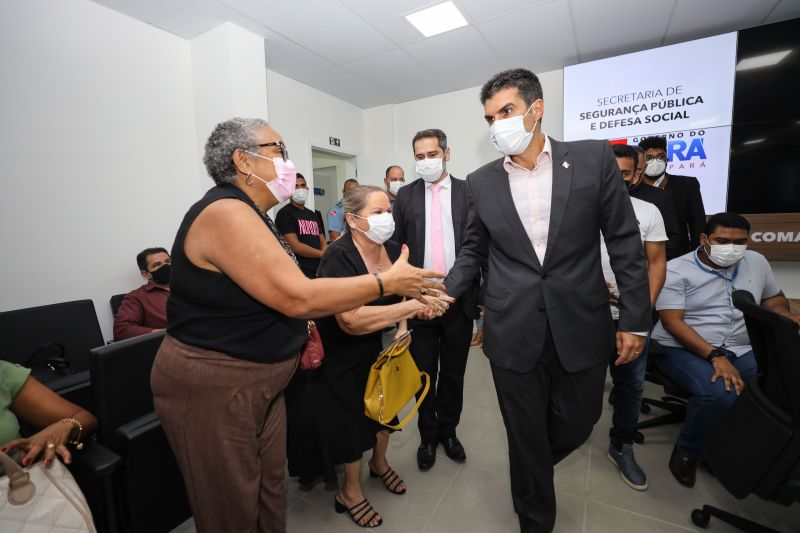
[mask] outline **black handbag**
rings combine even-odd
[[[69,375],[73,373],[69,363],[65,357],[65,350],[63,344],[56,342],[51,342],[38,348],[28,357],[23,366],[31,369],[31,376],[44,384],[58,377]]]

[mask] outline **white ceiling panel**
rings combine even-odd
[[[474,22],[480,22],[526,8],[537,5],[555,1],[564,1],[562,0],[461,0],[454,0],[463,7]]]
[[[758,25],[767,15],[774,5],[772,0],[677,0],[678,2],[664,44],[669,44],[734,31],[740,28],[744,28]]]
[[[493,74],[504,69],[502,64],[488,46],[477,30],[472,27],[465,27],[412,44],[405,47],[407,52],[430,71],[444,77],[449,86],[454,90],[481,84]]]
[[[418,98],[422,94],[437,94],[428,91],[439,89],[441,93],[447,85],[441,76],[424,68],[402,49],[399,48],[361,59],[344,65],[345,69],[361,79],[380,88],[390,94],[401,95],[406,99]]]
[[[226,22],[231,22],[264,38],[275,38],[276,34],[254,20],[220,4],[215,0],[194,0],[191,4],[158,19],[153,22],[155,26],[185,38],[189,39],[216,27]]]
[[[296,79],[319,90],[363,108],[387,104],[397,101],[397,96],[385,92],[373,85],[362,80],[340,67],[303,76]]]
[[[655,47],[659,46],[666,30],[674,4],[674,0],[665,0],[647,8],[647,18],[643,21],[637,23],[635,15],[641,8],[641,0],[604,0],[600,3],[596,0],[570,0],[575,27],[578,50],[581,61],[587,61]]]
[[[317,1],[313,0],[290,0],[265,2],[261,0],[221,0],[224,4],[246,14],[277,33],[316,52],[330,61],[339,64],[393,48],[394,44],[338,0]]]
[[[168,14],[181,9],[191,3],[194,0],[138,0],[134,1],[128,0],[93,0],[97,3],[116,11],[130,16],[137,19],[150,23]]]
[[[382,0],[341,0],[361,17],[398,45],[408,44],[423,39],[423,35],[406,20],[404,16],[409,13],[427,7],[437,2],[433,0],[396,0],[392,1]]]
[[[571,24],[569,10],[565,0],[539,5],[479,24],[478,29],[506,67],[525,67],[537,72],[547,71],[576,63],[578,55]]]
[[[317,54],[281,36],[269,37],[265,42],[266,61],[267,67],[293,78],[310,73],[330,69],[335,65]]]
[[[266,67],[362,107],[401,102],[479,85],[494,73],[505,68],[524,67],[540,73],[584,61],[598,59],[793,18],[800,17],[800,0],[453,0],[471,25],[426,39],[403,17],[409,13],[443,1],[439,0],[95,0],[95,2],[185,38],[190,39],[225,22],[232,22],[265,38]]]
[[[767,23],[772,23],[790,19],[800,17],[800,1],[796,0],[780,0],[780,2],[764,22]]]

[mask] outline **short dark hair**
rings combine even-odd
[[[151,255],[158,253],[167,253],[169,256],[169,252],[165,248],[159,247],[154,247],[150,248],[147,248],[139,253],[136,257],[137,264],[141,272],[142,271],[147,271],[147,258]]]
[[[662,149],[665,151],[667,150],[667,146],[666,137],[662,136],[651,136],[643,139],[639,142],[639,146],[644,150],[653,149]]]
[[[481,104],[485,104],[486,101],[494,96],[497,92],[510,87],[515,87],[518,91],[520,96],[529,107],[536,100],[543,99],[543,90],[539,79],[534,73],[528,70],[519,68],[504,71],[496,74],[482,86],[480,93],[480,98]]]
[[[706,224],[705,231],[705,235],[711,235],[718,227],[744,229],[749,233],[751,226],[747,219],[739,214],[731,212],[721,212],[710,217]]]
[[[613,144],[612,149],[614,153],[617,158],[629,158],[633,160],[634,169],[638,164],[638,154],[637,150],[633,147],[629,145],[625,144]]]
[[[433,128],[434,129],[427,129],[419,131],[416,133],[412,141],[412,150],[414,150],[415,144],[418,141],[425,138],[436,138],[438,142],[438,146],[442,149],[443,153],[447,148],[447,136],[442,130]]]
[[[396,168],[403,170],[399,165],[389,165],[391,166],[387,167],[385,174],[385,177],[389,178],[389,173],[391,169]]]

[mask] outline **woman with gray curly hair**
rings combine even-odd
[[[430,288],[444,288],[427,278],[442,278],[440,273],[413,268],[407,261],[407,249],[392,267],[383,272],[346,278],[308,279],[298,267],[293,254],[266,211],[289,198],[294,190],[295,171],[280,135],[263,120],[235,118],[217,125],[206,143],[204,160],[206,169],[217,185],[189,209],[178,230],[172,251],[171,292],[167,308],[168,320],[167,335],[158,352],[151,379],[155,408],[182,473],[198,532],[283,532],[285,528],[284,476],[286,460],[286,417],[283,390],[297,367],[299,351],[308,339],[308,318],[327,316],[360,307],[378,297],[393,294],[419,298]]]

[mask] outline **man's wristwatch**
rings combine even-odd
[[[720,357],[724,357],[730,361],[732,356],[736,357],[733,352],[724,348],[715,347],[707,356],[706,359],[708,362],[713,364],[713,359]]]

